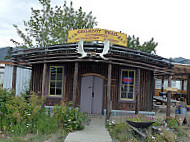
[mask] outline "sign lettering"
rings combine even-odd
[[[122,33],[116,32],[110,30],[100,29],[78,29],[76,30],[72,30],[68,32],[68,38],[67,42],[70,43],[79,42],[80,39],[83,39],[85,41],[105,41],[107,38],[111,43],[123,46],[127,46],[127,35]]]

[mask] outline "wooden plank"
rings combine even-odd
[[[77,90],[78,78],[78,72],[79,68],[78,70],[79,66],[79,63],[77,62],[75,62],[74,76],[73,83],[73,103],[74,107],[76,104],[76,100],[77,92],[76,94]]]
[[[129,125],[131,128],[143,137],[146,138],[147,136],[142,132],[142,128],[140,132],[137,128],[136,128],[130,125]]]

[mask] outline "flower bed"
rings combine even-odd
[[[154,117],[143,115],[145,114],[134,114],[136,115],[131,115],[127,117],[128,122],[129,121],[138,122],[154,122],[155,121]]]

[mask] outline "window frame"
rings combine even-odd
[[[136,91],[137,79],[136,81],[137,74],[137,70],[133,68],[121,68],[119,74],[120,75],[119,80],[119,88],[118,86],[119,90],[119,95],[118,93],[119,102],[124,102],[135,103],[136,99]],[[123,71],[128,71],[129,74],[129,71],[133,71],[134,73],[134,80],[133,84],[134,82],[133,87],[133,99],[125,98],[121,98],[121,94],[122,90],[121,92],[122,84],[123,84],[122,81],[122,75]]]
[[[64,84],[65,70],[65,66],[63,65],[49,65],[48,68],[49,72],[48,73],[49,77],[48,78],[48,90],[47,97],[50,98],[60,98],[64,97]],[[51,86],[50,88],[51,80],[51,67],[61,67],[62,69],[62,82],[61,80],[62,84],[61,91],[62,89],[61,95],[50,95],[50,90]],[[55,85],[57,82],[57,80],[55,80]],[[56,75],[57,77],[57,73],[56,71]],[[55,90],[56,92],[56,88],[55,86]]]

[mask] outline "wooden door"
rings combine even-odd
[[[87,77],[83,77],[81,83],[81,102],[80,104],[81,108],[81,112],[86,112],[90,114],[102,114],[103,100],[103,94],[104,80],[102,78],[95,76],[85,76]]]

